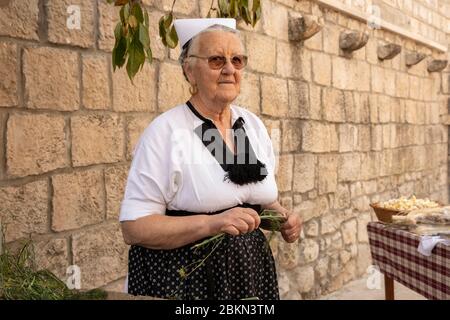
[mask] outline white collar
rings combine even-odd
[[[196,128],[206,121],[201,119],[201,118],[191,111],[187,103],[185,104],[187,108],[189,113],[191,114],[193,118],[194,128]],[[235,106],[234,105],[230,105],[231,119],[231,126],[233,126],[234,125],[236,121],[240,116],[235,108]],[[200,116],[209,120],[212,121],[212,119],[205,117],[202,115],[200,115]],[[198,114],[199,114],[198,110],[195,109]]]

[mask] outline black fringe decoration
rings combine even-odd
[[[233,164],[228,164],[225,176],[224,181],[228,180],[238,185],[244,185],[250,183],[254,183],[259,182],[265,179],[268,173],[265,164],[258,160],[256,164],[251,164],[247,163],[243,164],[238,164],[236,160],[238,156],[235,156],[235,160]]]

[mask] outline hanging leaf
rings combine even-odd
[[[222,17],[229,17],[230,15],[230,9],[229,4],[227,0],[218,0],[219,10],[221,18]]]
[[[174,14],[170,13],[168,14],[167,14],[165,19],[164,20],[164,26],[167,31],[170,27],[173,21],[173,15]]]
[[[253,4],[252,13],[253,16],[252,23],[253,28],[260,19],[261,15],[261,5],[260,0],[253,0]]]
[[[230,10],[229,10],[231,18],[232,17],[236,17],[237,14],[239,14],[238,0],[231,0],[230,3]]]
[[[133,38],[128,48],[128,59],[126,68],[128,75],[132,82],[134,77],[139,70],[145,62],[145,58],[144,49],[136,33]]]
[[[115,71],[116,67],[120,68],[125,64],[126,58],[127,42],[125,38],[121,37],[118,41],[116,38],[116,43],[112,53],[112,57],[113,71]]]
[[[174,48],[177,46],[178,42],[178,38],[175,27],[173,25],[172,27],[169,33],[168,32],[168,36],[166,39],[167,44],[168,42],[168,47],[173,49]]]
[[[248,9],[243,7],[242,9],[241,7],[241,16],[246,23],[247,25],[248,23],[248,25],[252,23],[250,15]]]
[[[150,46],[150,40],[148,30],[141,22],[139,25],[139,40],[145,49],[148,49]]]
[[[130,13],[131,15],[135,16],[137,20],[139,23],[143,23],[144,21],[144,17],[141,6],[139,4],[135,3],[131,8]]]
[[[127,4],[125,4],[123,8],[124,10],[123,17],[124,15],[124,22],[127,21],[130,14],[130,7],[128,2]]]
[[[116,27],[114,31],[115,37],[115,43],[112,54],[112,60],[113,70],[115,71],[116,66],[120,68],[121,67],[123,66],[126,60],[125,54],[127,45],[126,44],[126,40],[124,36],[123,35],[123,30],[121,22],[117,23]]]
[[[165,32],[164,21],[164,17],[165,16],[161,17],[158,23],[159,29],[159,35],[164,42],[165,36]]]
[[[128,19],[128,23],[131,28],[136,29],[138,25],[138,21],[136,17],[134,15],[130,15]]]
[[[126,49],[128,53],[128,50],[131,44],[133,37],[132,39],[132,35],[130,32],[130,35],[125,37],[126,41]]]
[[[167,47],[166,39],[166,35],[169,31],[170,24],[172,23],[172,14],[168,14],[163,16],[162,16],[159,21],[159,34],[165,46],[166,45]]]
[[[122,25],[121,23],[117,23],[117,24],[114,31],[115,39],[117,40],[120,39],[121,38],[123,34],[123,30]],[[116,44],[117,44],[117,42],[116,40]]]
[[[240,13],[240,15],[242,18],[246,23],[247,24],[251,24],[251,20],[249,12],[248,4],[248,0],[241,0]]]
[[[172,24],[173,20],[173,16],[171,12],[161,18],[159,22],[159,33],[161,37],[162,41],[164,45],[170,48],[174,48],[176,47],[178,43],[178,39],[177,34],[175,28]]]
[[[125,24],[126,22],[124,15],[124,13],[125,7],[123,6],[120,10],[119,14],[121,22],[123,23],[121,24]]]

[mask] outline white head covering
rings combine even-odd
[[[223,25],[236,30],[236,20],[232,18],[203,18],[201,19],[176,19],[174,22],[174,26],[176,30],[181,47],[182,47],[191,39],[202,31],[213,25]]]

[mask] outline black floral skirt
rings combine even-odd
[[[195,251],[191,248],[193,244],[170,250],[154,250],[135,245],[130,247],[129,258],[128,293],[135,295],[141,295],[172,299],[193,300],[197,299],[228,300],[250,298],[255,298],[267,300],[279,300],[278,285],[275,264],[272,253],[265,236],[260,229],[258,229],[250,233],[238,236],[227,236],[201,266],[196,269],[184,279],[179,271],[184,268],[206,257],[211,250],[211,246]],[[186,268],[188,272],[193,268]]]

